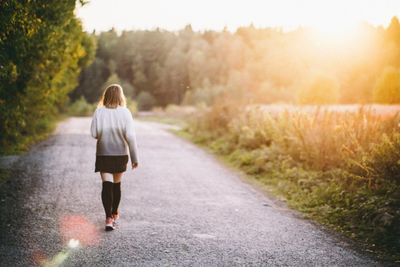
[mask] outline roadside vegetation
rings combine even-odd
[[[278,197],[285,200],[289,206],[303,212],[305,216],[344,233],[350,237],[362,242],[369,250],[384,251],[400,259],[400,139],[399,126],[400,118],[398,114],[380,115],[361,108],[356,113],[325,111],[323,105],[314,112],[284,112],[272,113],[262,107],[247,107],[234,103],[221,100],[210,108],[199,111],[189,121],[189,126],[182,132],[193,141],[207,147],[252,177],[262,182]]]
[[[95,48],[96,44],[91,36],[83,32],[81,22],[75,17],[74,12],[76,1],[72,0],[49,3],[45,1],[28,1],[22,4],[19,0],[0,1],[0,126],[0,154],[15,153],[26,149],[33,143],[45,137],[54,127],[55,122],[63,111],[68,101],[68,95],[78,84],[78,79],[81,69],[90,64],[94,57]],[[81,0],[81,5],[86,1]]]

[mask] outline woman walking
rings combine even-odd
[[[136,138],[134,130],[132,114],[126,106],[126,102],[122,87],[117,84],[111,84],[105,90],[97,108],[93,116],[91,124],[91,135],[97,140],[96,153],[95,172],[99,172],[102,180],[102,186],[101,197],[106,216],[105,227],[105,231],[110,231],[115,229],[115,224],[120,215],[118,207],[121,199],[121,179],[123,174],[126,170],[128,162],[128,151],[130,155],[133,170],[138,166]]]

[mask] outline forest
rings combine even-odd
[[[94,62],[84,69],[79,78],[79,86],[71,93],[72,99],[77,99],[81,96],[92,103],[97,101],[105,85],[111,82],[118,82],[122,84],[128,96],[137,100],[143,109],[171,104],[196,105],[202,103],[210,106],[219,95],[244,99],[251,103],[259,104],[278,103],[315,104],[353,103],[399,103],[400,99],[399,89],[400,45],[400,22],[394,17],[387,28],[373,26],[366,23],[359,24],[355,30],[339,40],[332,40],[309,28],[301,28],[291,31],[284,31],[278,28],[256,28],[252,25],[238,28],[235,32],[223,31],[210,31],[194,32],[189,24],[177,33],[159,29],[149,30],[124,31],[119,34],[114,30],[92,34],[98,45]]]

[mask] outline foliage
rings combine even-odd
[[[400,70],[392,67],[387,67],[378,79],[374,88],[374,100],[379,103],[394,104],[400,104]]]
[[[81,23],[74,16],[75,1],[63,1],[52,3],[36,1],[28,1],[22,5],[19,1],[8,0],[0,2],[0,62],[2,71],[0,73],[0,146],[5,152],[9,148],[21,143],[27,143],[23,140],[34,140],[36,135],[40,135],[52,125],[50,121],[67,102],[67,93],[77,86],[77,78],[81,69],[91,62],[93,55],[92,51],[95,45],[91,39],[83,33]]]
[[[183,105],[199,105],[204,104],[211,105],[215,100],[215,99],[223,93],[225,89],[223,86],[215,86],[217,87],[213,87],[197,88],[192,90],[186,91],[185,95],[182,102]]]
[[[120,35],[114,29],[94,35],[98,47],[95,61],[82,72],[77,90],[72,95],[75,100],[82,94],[91,102],[97,101],[103,86],[109,77],[115,75],[134,89],[133,97],[142,92],[149,92],[155,99],[157,104],[164,107],[170,104],[196,105],[202,103],[210,105],[216,101],[221,93],[230,91],[229,98],[244,98],[253,103],[291,102],[310,103],[368,103],[373,101],[373,90],[377,75],[387,66],[400,67],[400,42],[398,36],[400,24],[394,17],[386,29],[366,24],[359,25],[357,33],[352,40],[335,43],[316,38],[317,34],[310,29],[304,28],[289,31],[273,28],[256,28],[252,25],[238,28],[236,32],[222,31],[212,31],[194,32],[190,25],[179,31],[173,32],[160,29],[123,31]]]
[[[87,102],[83,96],[77,100],[73,102],[68,107],[67,113],[71,116],[92,116],[96,108],[96,104],[91,104]]]
[[[79,81],[79,85],[70,94],[71,99],[74,100],[78,99],[81,95],[91,103],[95,103],[95,102],[99,101],[100,97],[102,93],[105,88],[103,88],[104,84],[107,80],[110,75],[110,71],[102,59],[96,57],[92,63],[88,67],[84,68],[80,74]],[[96,90],[93,89],[96,88]]]
[[[149,93],[149,92],[144,91],[140,92],[136,99],[138,104],[138,109],[141,110],[151,110],[154,106],[156,102],[155,98]]]
[[[373,247],[383,248],[392,253],[400,249],[400,177],[400,136],[398,129],[400,119],[397,115],[383,117],[364,109],[354,113],[330,112],[321,108],[314,112],[286,112],[275,114],[258,107],[245,106],[226,102],[201,111],[190,121],[190,125],[186,130],[194,141],[206,145],[218,154],[223,155],[232,163],[270,187],[275,194],[285,198],[290,206],[304,212],[307,216],[341,231]]]
[[[127,98],[127,107],[131,112],[131,113],[135,114],[133,113],[137,113],[138,109],[138,107],[137,102],[129,98]]]
[[[101,87],[103,91],[104,90],[111,84],[119,84],[122,86],[125,96],[129,98],[133,97],[134,93],[134,89],[132,85],[128,82],[121,80],[117,74],[115,73],[113,73]]]

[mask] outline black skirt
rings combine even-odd
[[[128,155],[119,155],[115,156],[101,155],[96,155],[95,170],[95,172],[119,173],[126,171],[127,167],[128,159],[129,161]]]

